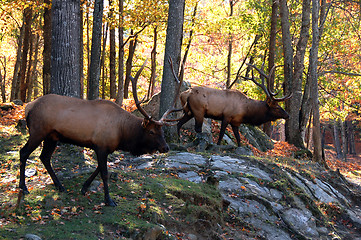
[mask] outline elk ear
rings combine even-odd
[[[141,123],[143,124],[141,124],[144,129],[147,128],[148,124],[150,123],[150,119],[148,118],[144,118],[143,122]]]

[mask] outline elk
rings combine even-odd
[[[134,155],[139,155],[158,151],[162,153],[168,152],[169,148],[164,138],[164,134],[162,128],[163,125],[170,125],[174,119],[167,119],[167,115],[177,110],[172,106],[158,121],[152,119],[141,106],[137,96],[136,85],[139,77],[146,64],[146,61],[134,77],[131,77],[134,98],[137,107],[144,117],[144,118],[137,117],[124,110],[118,105],[110,101],[98,99],[96,100],[87,100],[51,94],[40,97],[27,105],[25,111],[25,115],[29,132],[29,138],[27,142],[20,151],[20,177],[19,188],[25,193],[29,193],[25,183],[25,168],[27,159],[32,152],[43,142],[43,147],[40,158],[55,185],[61,192],[65,190],[56,175],[50,163],[51,156],[56,148],[58,141],[72,144],[93,149],[97,156],[98,167],[84,183],[81,190],[82,194],[86,193],[89,186],[94,179],[100,172],[104,187],[104,192],[105,204],[111,206],[117,206],[116,202],[112,200],[109,194],[108,183],[107,156],[116,150],[122,150],[127,151]]]
[[[254,77],[252,70],[252,78],[244,77],[244,79],[252,81],[264,91],[267,96],[266,101],[261,101],[249,98],[243,93],[237,90],[219,90],[201,86],[191,88],[180,94],[181,103],[184,109],[184,114],[177,124],[178,134],[179,136],[182,125],[194,117],[195,119],[195,130],[198,134],[202,132],[202,126],[204,118],[210,118],[216,120],[221,120],[221,128],[217,144],[220,144],[225,132],[227,125],[230,124],[237,142],[237,145],[240,146],[240,142],[239,127],[241,123],[249,124],[257,126],[270,121],[274,121],[278,119],[289,119],[289,114],[277,104],[288,99],[293,95],[290,94],[281,98],[275,98],[278,94],[271,91],[270,88],[269,80],[274,70],[274,67],[270,72],[268,76],[261,70],[255,66],[251,65],[254,68],[261,74],[262,83],[257,82]],[[267,87],[265,86],[264,81],[265,77],[267,80]]]

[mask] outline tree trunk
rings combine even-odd
[[[270,34],[269,50],[268,63],[268,72],[270,72],[273,67],[274,67],[275,63],[276,41],[277,33],[277,18],[278,14],[279,0],[273,0],[272,3],[271,27]],[[271,122],[268,122],[264,124],[263,129],[265,133],[269,136],[271,136],[272,132],[271,127]],[[275,73],[273,72],[269,81],[269,85],[271,90],[273,91],[274,87],[274,81]]]
[[[326,128],[324,127],[322,127],[322,132],[321,141],[322,155],[322,159],[326,159],[325,156],[325,142]]]
[[[1,82],[2,82],[1,86],[2,98],[3,103],[7,102],[6,101],[6,85],[7,69],[6,71],[7,67],[7,60],[5,56],[4,55],[4,60],[3,64],[4,72],[2,76],[0,71],[0,77],[2,77],[2,81],[0,81]]]
[[[110,23],[110,55],[109,59],[110,63],[110,98],[115,100],[116,96],[116,58],[115,31],[115,27],[113,23]],[[109,14],[110,14],[110,19],[112,19],[114,18],[114,14],[113,1],[109,1],[109,5],[111,6]]]
[[[280,0],[280,14],[281,18],[282,38],[284,58],[284,88],[285,94],[289,94],[293,89],[294,85],[293,72],[293,54],[292,41],[290,31],[289,12],[286,0]],[[286,100],[286,106],[285,110],[289,113],[290,118],[286,122],[285,129],[286,141],[290,143],[294,144],[298,147],[302,147],[303,143],[298,141],[300,139],[295,138],[294,134],[299,128],[298,122],[299,120],[298,114],[299,109],[291,104],[291,100]]]
[[[341,127],[341,131],[342,147],[342,158],[345,162],[346,161],[347,155],[348,151],[347,153],[347,146],[346,135],[345,122],[344,122],[340,119],[339,118],[339,123]]]
[[[306,146],[307,149],[309,149],[311,144],[311,128],[313,120],[312,118],[313,114],[312,113],[312,109],[311,109],[308,120],[308,123],[305,134]]]
[[[100,65],[102,70],[101,71],[102,95],[102,99],[105,99],[106,83],[106,69],[105,64],[106,46],[107,39],[108,27],[110,25],[106,24],[103,27],[103,43],[101,57],[101,61]]]
[[[26,102],[30,102],[33,96],[34,82],[36,78],[36,69],[38,61],[39,42],[40,36],[39,38],[39,34],[37,34],[34,40],[34,36],[32,36],[32,41],[30,49],[30,54],[29,67],[27,75],[27,81],[28,85]],[[31,53],[34,52],[34,54]]]
[[[10,101],[15,100],[17,97],[18,99],[20,89],[18,88],[20,87],[19,72],[21,63],[22,55],[22,47],[24,40],[24,28],[25,30],[24,23],[20,29],[20,33],[17,40],[17,55],[15,64],[14,69],[12,84],[11,91]]]
[[[232,29],[229,29],[230,33],[229,31],[228,49],[227,64],[227,73],[226,88],[228,89],[230,88],[231,80],[231,60],[232,56],[233,42]],[[235,3],[232,1],[234,0],[230,0],[229,2],[230,6],[230,15],[228,16],[232,17],[233,15],[233,7]]]
[[[342,159],[342,151],[340,142],[339,131],[337,126],[338,124],[339,123],[334,120],[333,123],[333,129],[334,143],[336,151],[336,156],[338,159]]]
[[[183,57],[181,67],[179,74],[179,80],[182,81],[183,81],[184,73],[184,67],[186,63],[187,58],[191,45],[193,37],[194,29],[194,28],[196,24],[196,17],[198,5],[198,2],[196,2],[193,12],[191,22],[191,29],[189,35],[189,40],[186,46]],[[232,83],[230,86],[231,89],[232,85]]]
[[[30,42],[31,38],[31,34],[32,14],[33,16],[31,7],[27,7],[24,11],[24,21],[25,27],[24,38],[22,54],[22,58],[20,68],[19,74],[20,84],[20,97],[19,95],[21,101],[25,102],[26,100],[27,83],[26,82],[26,72],[28,60],[28,56],[29,48],[31,44]]]
[[[347,136],[348,147],[349,151],[348,152],[353,155],[357,154],[356,153],[355,140],[355,135],[352,121],[348,120],[347,122],[346,120]]]
[[[6,101],[5,85],[6,78],[5,77],[6,73],[6,69],[4,66],[4,78],[1,71],[1,67],[0,70],[0,87],[2,99],[2,102],[5,103]],[[6,67],[6,57],[4,57],[4,64]]]
[[[292,143],[299,147],[304,147],[304,137],[306,126],[304,123],[307,123],[309,115],[302,115],[302,88],[304,65],[304,61],[307,44],[309,39],[310,19],[310,0],[303,0],[302,20],[302,24],[300,33],[300,37],[296,49],[296,53],[294,57],[294,72],[293,79],[294,81],[292,89],[293,89],[293,97],[289,101],[290,106],[293,106],[289,114],[294,115],[289,122],[290,129],[294,128],[300,130],[298,131],[290,130],[289,135],[292,140],[291,144]],[[306,119],[302,119],[303,116]]]
[[[81,0],[80,15],[80,30],[79,37],[80,51],[79,55],[80,53],[80,98],[83,99],[84,99],[84,43],[83,39],[84,35],[83,18],[83,7],[82,7],[85,0]]]
[[[120,105],[122,105],[124,94],[123,86],[124,84],[124,55],[123,36],[124,32],[123,25],[123,0],[119,0],[119,13],[120,11],[119,18],[120,26],[118,32],[119,30],[119,52],[118,71],[118,89],[117,100],[116,102]]]
[[[33,67],[34,57],[33,59],[34,45],[34,34],[31,34],[30,38],[29,39],[29,55],[28,68],[25,81],[27,87],[26,88],[25,97],[25,101],[22,102],[29,102],[29,97],[31,100],[32,91]],[[30,96],[27,95],[29,94]]]
[[[151,54],[151,76],[148,90],[148,94],[147,98],[150,99],[154,94],[154,88],[156,77],[156,64],[157,46],[157,37],[158,33],[157,30],[157,26],[155,26],[153,30],[153,36],[154,34],[153,43],[153,48]]]
[[[176,86],[170,65],[168,61],[169,58],[172,58],[175,72],[178,73],[180,60],[181,60],[181,49],[183,34],[184,9],[185,5],[185,0],[169,0],[168,26],[167,27],[164,61],[163,74],[161,87],[160,106],[160,116],[162,116],[166,110],[170,108],[175,94],[175,86]],[[177,135],[175,127],[165,127],[164,130],[166,139],[169,141],[174,141]]]
[[[80,61],[80,48],[81,48],[79,39],[80,27],[80,0],[53,0],[52,5],[52,32],[51,71],[51,92],[56,94],[76,97],[80,97],[80,80],[81,76]]]
[[[99,91],[100,69],[101,47],[102,20],[103,14],[103,0],[95,0],[94,6],[93,19],[93,30],[92,35],[91,54],[91,58],[89,70],[89,91],[88,99],[90,100],[99,98]]]
[[[87,10],[86,11],[86,15],[87,37],[86,47],[87,51],[87,74],[86,79],[87,83],[87,87],[86,91],[87,99],[90,97],[88,97],[89,95],[90,73],[89,68],[90,70],[90,35],[90,19],[89,15],[90,3],[89,1],[86,1],[86,6]]]
[[[130,41],[129,44],[129,52],[128,57],[126,63],[126,76],[124,86],[124,98],[127,99],[129,98],[129,88],[130,80],[129,75],[131,75],[132,65],[133,58],[135,51],[137,43],[137,37],[136,37]],[[133,35],[133,31],[131,31],[131,35]]]
[[[319,102],[318,95],[318,78],[317,74],[318,58],[318,52],[320,37],[318,24],[319,16],[319,3],[317,0],[313,0],[312,3],[312,46],[310,50],[309,70],[310,80],[311,87],[310,85],[311,92],[310,97],[311,97],[313,112],[313,141],[314,145],[313,158],[314,161],[322,163],[325,163],[324,159],[322,159],[322,154],[320,124]]]
[[[43,18],[44,16],[43,35],[44,42],[43,51],[43,95],[50,93],[51,71],[51,38],[52,34],[51,32],[52,26],[51,9],[50,0],[44,0],[44,4],[46,4],[44,11]]]

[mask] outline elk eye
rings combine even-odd
[[[150,135],[154,135],[155,134],[154,131],[150,130],[149,133]]]

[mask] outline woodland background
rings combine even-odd
[[[360,125],[361,1],[311,1],[197,0],[117,0],[107,1],[53,0],[25,1],[1,0],[0,8],[0,237],[6,239],[22,239],[30,233],[48,239],[273,239],[283,230],[286,239],[340,239],[358,239],[361,235],[360,184],[361,180]],[[39,158],[40,148],[28,160],[28,180],[30,193],[25,198],[17,187],[19,171],[18,153],[27,138],[24,120],[25,103],[45,94],[55,93],[88,99],[100,98],[112,99],[131,112],[135,107],[127,75],[135,74],[146,59],[150,58],[143,72],[138,87],[138,95],[147,100],[159,92],[160,116],[173,100],[175,82],[168,62],[169,56],[173,59],[175,70],[188,86],[204,85],[220,89],[233,88],[244,92],[252,98],[265,100],[264,93],[252,82],[243,80],[242,76],[251,76],[251,71],[247,64],[254,64],[268,74],[275,65],[275,71],[271,78],[271,88],[283,95],[294,94],[291,99],[282,104],[291,117],[262,127],[275,140],[273,149],[264,152],[257,149],[242,136],[243,147],[219,146],[214,150],[199,152],[186,144],[172,144],[183,150],[162,154],[147,155],[137,158],[119,150],[108,157],[112,195],[119,205],[115,208],[106,208],[102,202],[103,191],[100,181],[84,197],[79,191],[85,177],[97,167],[95,155],[90,149],[62,145],[58,146],[52,160],[55,171],[64,181],[67,191],[60,194],[52,185],[50,179]],[[213,120],[213,137],[217,138],[217,123]],[[194,140],[184,130],[182,139]],[[169,138],[174,130],[166,127],[165,131]],[[308,149],[314,152],[312,162]],[[192,175],[199,183],[189,181]],[[247,155],[238,151],[249,149]],[[291,220],[283,217],[290,212]],[[241,206],[248,206],[240,212]]]
[[[338,157],[345,159],[347,153],[355,154],[355,131],[358,127],[360,103],[360,79],[361,51],[360,40],[361,1],[332,1],[328,0],[314,1],[287,1],[283,0],[261,1],[215,0],[210,2],[198,0],[168,1],[159,0],[129,1],[124,0],[100,1],[13,1],[0,1],[0,79],[1,101],[5,103],[17,99],[28,102],[40,96],[51,92],[91,99],[97,98],[112,99],[125,106],[131,99],[128,75],[139,68],[146,58],[152,58],[145,69],[138,89],[147,100],[166,86],[174,84],[169,78],[169,66],[165,60],[169,56],[174,57],[176,70],[184,63],[179,75],[192,85],[205,85],[222,89],[230,88],[239,89],[252,98],[265,99],[262,91],[250,82],[242,80],[240,76],[251,74],[246,63],[254,64],[266,72],[277,65],[271,84],[283,94],[293,93],[293,97],[287,102],[285,107],[290,116],[285,128],[285,140],[298,147],[314,148],[314,160],[322,161],[323,137],[332,132]],[[71,45],[72,52],[67,54],[68,59],[55,57],[62,47],[53,40],[62,37]],[[166,45],[167,40],[180,42],[179,53],[167,53]],[[57,23],[69,21],[73,34],[63,33]],[[180,28],[179,35],[172,40],[167,34],[167,28]],[[172,88],[164,88],[160,98],[172,97]],[[70,74],[55,84],[56,69],[63,74]],[[264,130],[270,135],[276,127],[267,125]],[[76,90],[71,93],[66,92],[67,86]],[[58,58],[61,65],[54,66]],[[179,18],[174,22],[170,21],[175,17]]]

